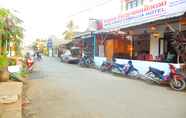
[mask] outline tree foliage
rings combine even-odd
[[[72,20],[67,24],[65,32],[63,33],[65,41],[66,40],[72,40],[75,35],[75,30],[77,29],[77,25],[76,27],[74,23]]]
[[[22,21],[17,17],[9,10],[8,9],[0,8],[0,47],[1,47],[0,51],[0,55],[7,55],[7,51],[8,52],[10,48],[9,49],[10,45],[10,42],[14,45],[16,50],[16,54],[18,55],[20,54],[21,46],[23,35],[23,28],[21,26]]]

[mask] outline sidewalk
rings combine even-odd
[[[22,90],[23,84],[20,82],[1,82],[0,85],[0,118],[22,118],[22,106],[21,108],[22,102]]]

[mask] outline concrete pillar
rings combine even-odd
[[[154,37],[152,33],[151,35],[150,42],[150,55],[151,53],[153,55],[153,59],[154,57],[159,55],[159,37]]]
[[[96,48],[97,50],[96,41],[96,35],[97,34],[93,33],[93,38],[94,42],[93,40],[94,45],[93,43],[94,51],[94,58],[96,55]]]

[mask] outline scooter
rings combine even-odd
[[[177,73],[175,66],[171,64],[169,64],[169,67],[170,71],[169,75],[165,75],[164,77],[164,71],[160,70],[155,68],[149,67],[149,71],[144,75],[145,80],[147,80],[153,83],[162,84],[169,84],[172,89],[179,91],[184,90],[186,87],[186,81],[185,77],[181,74]]]
[[[33,66],[34,62],[32,58],[27,58],[26,60],[27,68],[28,72],[33,72]]]
[[[132,77],[135,77],[136,80],[139,76],[139,72],[138,69],[135,68],[132,62],[133,61],[128,61],[128,64],[125,65],[123,69],[123,71],[124,75]]]
[[[123,69],[125,65],[123,64],[113,63],[111,72],[118,74],[123,74]]]
[[[83,56],[80,60],[79,65],[82,67],[86,67],[91,68],[89,67],[94,67],[94,65],[95,65],[93,60],[90,56],[87,55]]]
[[[134,66],[133,67],[132,61],[128,61],[128,63],[126,64],[122,64],[124,65],[115,63],[112,65],[112,72],[119,74],[121,74],[125,76],[128,76],[138,78],[139,72]]]
[[[100,70],[103,72],[111,72],[113,64],[112,62],[108,61],[104,61],[100,67]]]

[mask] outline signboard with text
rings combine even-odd
[[[52,40],[53,39],[48,39],[47,46],[48,48],[52,48],[53,45]]]
[[[179,16],[186,12],[186,0],[157,0],[149,4],[145,5],[126,11],[122,14],[119,15],[119,16],[104,20],[102,20],[102,28],[105,29],[122,28],[126,28],[132,26],[140,25],[141,24],[164,19]]]

